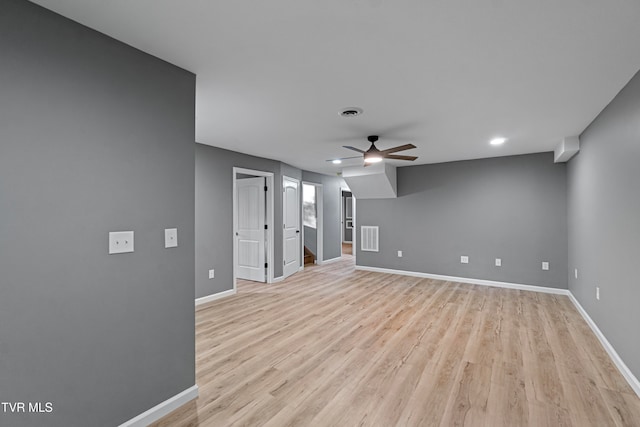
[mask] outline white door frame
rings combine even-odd
[[[317,246],[316,261],[318,265],[322,264],[324,259],[323,254],[323,195],[324,197],[323,189],[323,185],[317,183],[302,181],[302,185],[310,185],[315,187],[316,195],[316,241]],[[303,252],[302,257],[303,260],[302,265],[304,269],[304,223],[302,223],[302,242]]]
[[[356,204],[356,199],[352,191],[352,254],[354,262],[354,265],[357,265],[356,255],[357,251],[357,227]]]
[[[342,246],[344,242],[344,232],[346,225],[346,221],[344,213],[345,209],[343,192],[351,190],[347,187],[340,187],[339,196],[340,221],[340,248],[341,256],[343,255]],[[353,233],[352,231],[352,237]],[[353,241],[353,236],[352,240]]]
[[[297,203],[298,221],[298,227],[301,227],[303,229],[302,218],[302,187],[301,180],[299,179],[284,175],[282,176],[283,190],[284,195],[284,180],[295,181],[298,185],[298,189],[297,193],[298,197]],[[303,270],[304,251],[304,247],[302,237],[303,230],[298,231],[300,231],[298,239],[299,239],[299,246],[298,250],[299,254],[299,263],[297,272]],[[282,254],[284,260],[286,252],[286,240],[284,234],[284,228],[283,230],[283,250]],[[282,201],[282,211],[284,216],[284,207],[285,199],[283,196]],[[285,278],[284,266],[283,268],[283,273],[282,277]],[[283,219],[283,226],[284,224],[284,218]],[[294,273],[290,274],[293,275]]]
[[[352,231],[352,254],[354,259],[354,263],[356,263],[357,230],[356,207],[356,200],[354,195],[350,188],[341,186],[339,193],[340,219],[340,248],[341,256],[343,255],[342,250],[342,245],[344,241],[344,230],[346,226],[346,220],[344,216],[344,202],[343,191],[350,192],[352,193],[352,222],[353,226]]]
[[[233,285],[234,293],[237,289],[236,261],[237,251],[237,244],[235,234],[237,230],[237,214],[236,210],[237,198],[237,186],[236,182],[238,173],[242,174],[265,177],[267,186],[266,199],[266,221],[267,229],[266,238],[267,246],[266,250],[267,266],[267,273],[266,277],[267,283],[273,283],[273,265],[273,246],[274,236],[273,232],[274,228],[274,174],[269,172],[254,170],[237,167],[233,167],[233,209],[233,228],[232,232],[233,240]]]

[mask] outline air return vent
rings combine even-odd
[[[361,226],[361,250],[364,251],[379,252],[379,226]]]
[[[363,112],[364,111],[360,108],[356,107],[348,107],[341,110],[340,115],[343,117],[348,117],[348,118],[352,117],[356,117],[362,114]]]

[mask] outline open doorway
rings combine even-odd
[[[354,245],[356,240],[355,211],[356,203],[352,193],[348,188],[342,187],[340,193],[341,203],[340,201],[341,211],[341,238],[342,256],[353,256],[355,262],[355,247]]]
[[[323,188],[321,184],[307,182],[303,182],[302,187],[302,198],[303,226],[304,266],[316,264],[321,264],[324,258],[323,253]]]
[[[273,219],[274,215],[273,202],[273,173],[234,167],[233,172],[233,283],[235,291],[238,279],[250,280],[258,282],[273,283]]]

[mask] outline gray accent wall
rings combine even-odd
[[[640,169],[638,165],[640,158],[640,73],[636,75],[580,136],[580,152],[568,163],[568,193],[569,289],[606,337],[636,377],[640,379],[640,341],[637,335],[637,329],[640,324],[640,283],[636,269],[640,253]],[[600,300],[596,300],[596,287],[600,287]],[[573,273],[578,268],[578,279]]]
[[[358,265],[460,277],[560,288],[567,288],[567,246],[566,165],[553,163],[553,152],[426,165],[411,166],[398,168],[398,199],[357,200],[357,227],[365,225],[380,226],[380,252],[363,252],[357,246],[356,261]],[[550,269],[544,272],[540,266],[543,261],[550,262]],[[460,264],[461,255],[469,256],[469,264]],[[502,267],[495,267],[495,258],[502,258]],[[403,258],[397,257],[397,250],[403,250]]]
[[[304,246],[310,251],[317,257],[317,229],[308,226],[304,226]]]
[[[194,164],[195,76],[24,0],[1,0],[0,13],[0,402],[52,402],[53,413],[0,413],[0,426],[116,426],[195,385],[194,290]],[[108,255],[108,231],[135,231],[135,253]],[[164,228],[178,228],[178,248],[164,249]]]
[[[346,187],[344,180],[339,177],[320,174],[302,170],[302,179],[306,182],[322,184],[323,194],[323,224],[324,228],[323,237],[323,256],[324,260],[330,260],[341,256],[341,236],[340,223],[341,215],[340,211],[341,207],[341,187]]]
[[[233,168],[236,167],[274,173],[274,196],[274,277],[282,276],[283,266],[282,197],[282,174],[294,178],[301,179],[302,172],[292,166],[273,160],[248,155],[202,144],[196,144],[195,186],[196,190],[195,204],[196,254],[195,266],[196,276],[195,281],[196,299],[233,289]],[[215,269],[215,279],[208,279],[208,269]]]

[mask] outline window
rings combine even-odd
[[[312,185],[307,184],[303,184],[303,225],[312,228],[316,228],[316,220],[317,216],[316,207],[316,187]]]

